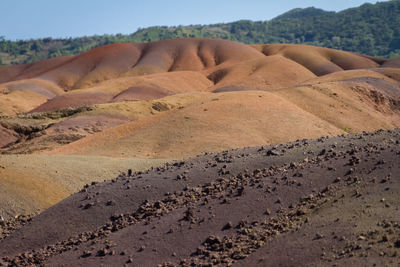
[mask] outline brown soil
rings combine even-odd
[[[103,103],[106,103],[112,100],[112,95],[105,94],[101,93],[73,93],[75,94],[61,95],[56,97],[50,100],[36,108],[30,111],[31,113],[38,112],[43,112],[54,111],[66,107],[79,107],[87,105],[91,105]]]
[[[1,126],[0,127],[0,147],[3,147],[8,144],[11,143],[15,142],[18,138],[16,134],[14,132],[7,129]]]
[[[372,58],[349,52],[335,50],[326,48],[303,45],[279,44],[273,44],[269,45],[252,45],[267,56],[277,55],[281,55],[298,63],[305,67],[317,75],[320,76],[327,74],[344,70],[361,69],[365,69],[377,67],[386,61],[382,59],[376,60]]]
[[[30,105],[32,111],[47,111],[74,106],[87,105],[110,102],[113,98],[125,96],[124,101],[156,98],[183,91],[173,89],[182,87],[176,79],[170,87],[155,83],[145,77],[152,74],[153,80],[163,79],[165,73],[176,73],[184,79],[190,79],[189,86],[185,91],[207,90],[212,91],[222,87],[235,86],[252,89],[265,90],[294,86],[318,76],[345,70],[387,68],[398,68],[397,59],[388,60],[369,57],[353,53],[311,46],[281,44],[248,46],[240,43],[223,40],[207,39],[187,39],[166,40],[142,44],[113,44],[97,48],[77,56],[51,59],[25,65],[8,67],[0,69],[0,90],[13,91],[29,91],[46,97],[46,100],[32,101]],[[22,108],[16,109],[12,107],[20,105],[18,98],[10,102],[2,101],[4,96],[0,95],[0,102],[5,102],[0,112],[6,116],[28,111]],[[154,88],[146,91],[132,92],[131,87]],[[128,86],[121,86],[122,77],[130,77]],[[198,73],[199,77],[186,77],[188,72]],[[196,82],[206,85],[204,89],[194,86]],[[163,88],[161,95],[155,88]],[[204,84],[203,79],[208,79],[209,85]],[[48,98],[50,103],[44,103]]]
[[[0,242],[0,254],[5,265],[52,265],[120,266],[125,264],[135,266],[202,266],[206,265],[279,266],[295,265],[299,266],[356,265],[396,266],[399,262],[399,246],[400,223],[398,214],[400,182],[398,178],[400,173],[400,130],[393,130],[308,140],[302,140],[280,145],[240,149],[205,155],[166,164],[148,171],[122,175],[110,181],[86,186],[79,192],[35,217],[24,226]]]
[[[127,89],[117,95],[113,98],[113,102],[129,101],[146,100],[152,100],[162,98],[172,94],[172,93],[167,90],[163,88],[151,87],[145,87],[135,86]]]
[[[397,230],[395,222],[385,228],[386,222],[373,220],[367,216],[395,221],[397,199],[389,194],[398,190],[397,182],[369,183],[369,169],[380,181],[397,172],[398,131],[362,135],[363,131],[400,128],[400,76],[399,59],[382,59],[326,48],[289,44],[250,45],[224,40],[202,39],[174,39],[142,44],[115,44],[97,48],[77,56],[59,58],[18,66],[2,67],[0,73],[0,215],[8,220],[16,215],[44,212],[0,245],[1,255],[9,255],[8,264],[17,254],[30,250],[18,260],[25,262],[30,253],[36,254],[27,262],[42,261],[51,266],[71,260],[71,265],[122,265],[129,262],[139,266],[165,263],[198,265],[202,263],[256,265],[330,265],[362,265],[369,260],[379,266],[393,264],[387,255],[394,255],[397,242],[392,240]],[[86,184],[113,178],[122,172],[132,172],[158,166],[167,159],[186,159],[181,167],[168,165],[133,177],[122,176],[112,182],[88,188],[84,192],[66,198]],[[281,144],[292,143],[258,151],[253,148],[208,155],[231,149]],[[325,136],[336,136],[349,133],[362,134],[314,141],[295,141]],[[385,242],[370,241],[369,229],[387,237]],[[16,221],[7,223],[7,234],[20,226],[17,215]],[[350,244],[343,242],[328,233],[331,229],[342,234]],[[359,218],[367,223],[361,227],[346,227]],[[354,175],[342,174],[350,169],[348,163],[353,164]],[[309,215],[295,212],[301,204]],[[361,211],[364,204],[373,207],[366,214]],[[363,196],[351,198],[355,190]],[[375,198],[386,199],[375,206]],[[332,192],[345,195],[339,200]],[[338,176],[343,180],[330,186]],[[301,201],[311,193],[315,198]],[[338,204],[343,205],[343,215],[338,210]],[[304,243],[308,250],[298,247]],[[326,185],[333,189],[324,192]],[[359,242],[367,239],[367,246]],[[206,152],[204,157],[193,158]]]
[[[0,155],[0,215],[6,219],[13,218],[19,214],[28,214],[41,212],[78,191],[87,183],[96,182],[101,182],[131,169],[136,171],[143,170],[161,165],[166,160],[158,160],[127,158],[112,158],[96,156],[84,156],[54,155],[50,156],[46,155]]]

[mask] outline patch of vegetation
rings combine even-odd
[[[257,21],[243,20],[234,22],[209,25],[198,25],[167,27],[163,26],[152,27],[141,29],[130,35],[124,35],[120,34],[61,39],[46,38],[34,40],[28,40],[10,41],[0,37],[0,64],[15,64],[28,63],[48,58],[63,56],[75,55],[99,46],[113,43],[126,42],[150,42],[164,39],[190,37],[220,38],[237,41],[249,44],[272,43],[283,43],[306,44],[357,52],[373,56],[380,56],[390,58],[400,56],[400,0],[394,0],[375,4],[365,4],[359,7],[349,9],[336,13],[314,8],[294,9],[268,21]]]
[[[37,132],[43,131],[44,130],[51,126],[51,124],[43,125],[24,125],[14,122],[0,121],[0,125],[5,128],[13,131],[20,135],[24,135],[27,136]]]
[[[53,119],[53,120],[72,116],[76,114],[88,111],[92,111],[93,109],[92,107],[88,106],[82,106],[80,107],[75,107],[77,108],[69,107],[65,109],[64,109],[48,112],[37,112],[28,114],[24,114],[18,115],[19,118],[30,119],[38,119],[36,120],[45,119]]]
[[[60,135],[52,136],[51,136],[44,140],[47,142],[50,141],[55,142],[59,144],[64,145],[71,143],[85,137],[84,135],[78,134],[58,134]]]
[[[159,112],[166,111],[167,111],[173,108],[174,107],[170,104],[161,102],[154,102],[152,105],[152,109],[153,109]]]

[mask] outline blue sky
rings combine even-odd
[[[139,0],[43,0],[0,0],[0,35],[11,40],[50,37],[72,37],[120,33],[127,34],[135,32],[139,28],[161,25],[174,25],[207,24],[223,22],[230,22],[242,19],[261,20],[268,20],[296,7],[308,7],[312,6],[331,11],[338,11],[357,6],[367,2],[374,3],[378,1],[358,0],[281,0],[277,1],[255,0],[203,0],[199,1],[187,0]]]

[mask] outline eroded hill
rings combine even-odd
[[[400,58],[390,60],[371,57],[353,53],[311,46],[278,44],[252,46],[230,41],[213,39],[174,39],[148,43],[106,45],[76,56],[62,57],[24,65],[0,68],[0,137],[1,165],[7,168],[0,171],[8,174],[0,177],[0,183],[16,190],[19,200],[26,190],[31,192],[30,198],[46,196],[35,204],[26,197],[11,209],[7,203],[7,215],[47,208],[92,179],[98,181],[107,178],[94,173],[81,180],[76,178],[68,167],[60,168],[60,175],[71,177],[68,188],[54,180],[58,187],[49,187],[45,194],[40,183],[54,179],[45,175],[40,163],[19,169],[19,176],[8,167],[12,154],[25,154],[23,160],[36,159],[40,153],[43,160],[54,159],[54,165],[62,167],[62,160],[67,159],[65,166],[83,157],[99,162],[97,158],[159,159],[141,167],[155,166],[166,160],[190,157],[203,153],[243,147],[283,143],[300,139],[396,128],[400,126]],[[22,181],[16,177],[31,177],[31,172],[38,173],[38,184]],[[128,171],[126,165],[120,166],[116,160],[111,173]],[[21,182],[25,189],[21,191]]]

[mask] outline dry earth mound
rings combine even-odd
[[[365,69],[378,67],[387,60],[381,59],[377,59],[349,52],[341,51],[325,48],[302,45],[280,44],[272,44],[270,45],[254,45],[255,48],[263,53],[267,56],[277,55],[281,55],[302,65],[317,75],[320,76],[334,72],[346,70],[359,69]]]
[[[190,157],[206,152],[213,152],[242,147],[283,143],[300,139],[396,128],[400,127],[400,70],[397,59],[379,59],[353,53],[318,47],[282,44],[262,45],[247,45],[231,41],[206,39],[176,39],[142,44],[115,44],[97,48],[77,56],[57,58],[25,65],[0,68],[0,152],[4,160],[11,154],[50,154],[60,156],[70,153],[71,157],[88,156],[95,157],[99,156],[140,159],[173,159]],[[14,207],[5,200],[0,203],[9,213],[18,212],[31,213],[54,204],[73,190],[64,186],[52,191],[62,193],[44,192],[54,187],[35,186],[27,180],[18,185],[19,181],[15,177],[0,180],[0,188],[7,188],[16,194],[15,200],[24,195],[18,188],[23,185],[32,194]],[[80,185],[79,177],[70,176],[68,168],[63,168],[59,175],[64,174],[72,179],[71,184]],[[37,176],[37,181],[49,181],[42,170]],[[119,166],[113,165],[113,170],[117,170]]]
[[[231,86],[238,86],[251,89],[266,90],[293,86],[306,81],[314,77],[345,70],[378,68],[378,66],[396,68],[398,59],[387,60],[369,57],[348,52],[310,46],[294,45],[259,45],[249,46],[239,43],[224,40],[202,39],[188,39],[165,40],[152,43],[138,44],[113,44],[97,48],[77,56],[52,59],[26,65],[6,67],[0,70],[0,88],[3,92],[28,91],[36,94],[29,105],[23,105],[34,111],[40,112],[54,110],[74,106],[79,106],[110,102],[121,93],[131,87],[154,87],[151,81],[143,81],[143,79],[129,79],[128,87],[120,88],[121,77],[145,77],[152,73],[155,78],[166,73],[177,72],[184,77],[190,72],[195,72],[215,85],[207,85],[207,90],[212,91],[222,87]],[[27,111],[25,108],[12,108],[19,105],[20,98],[4,101],[7,96],[1,95],[0,100],[4,105],[2,114],[11,115]],[[129,99],[141,99],[142,92],[131,93]],[[193,85],[202,78],[198,77],[192,81]],[[101,86],[106,81],[107,89]],[[32,97],[25,92],[23,97]],[[91,94],[83,88],[90,88]],[[179,83],[175,83],[175,87],[179,87]],[[171,93],[177,93],[173,89]],[[170,89],[159,86],[166,90]]]

